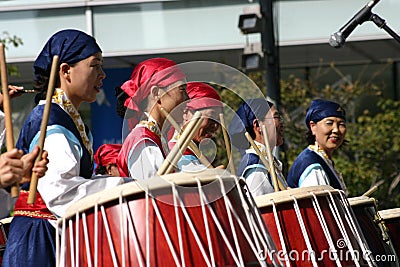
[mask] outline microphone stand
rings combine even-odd
[[[380,17],[376,14],[372,13],[369,20],[374,22],[378,27],[383,29],[399,43],[400,43],[400,36],[388,26],[387,25],[385,20]]]

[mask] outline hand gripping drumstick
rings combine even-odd
[[[261,125],[262,132],[267,152],[267,155],[270,167],[271,175],[272,178],[274,183],[274,188],[276,184],[279,192],[279,190],[286,190],[287,188],[287,186],[283,185],[281,181],[277,178],[275,169],[274,160],[273,156],[272,155],[269,143],[268,134],[265,125]]]
[[[8,82],[6,65],[5,52],[5,48],[4,44],[0,43],[0,62],[1,80],[3,99],[3,108],[5,116],[6,143],[6,147],[8,152],[14,148],[14,141],[12,121],[11,111],[11,107],[10,98],[8,90]],[[19,185],[16,183],[11,186],[11,197],[17,197],[19,193]]]
[[[213,168],[212,164],[208,161],[208,159],[204,156],[192,139],[189,144],[189,148],[193,151],[196,156],[203,165],[208,166],[208,168]],[[163,108],[161,108],[161,111],[165,117],[176,130],[179,130],[180,135],[182,133],[182,129],[178,124],[172,117],[173,116],[169,116],[168,112]]]
[[[41,160],[43,151],[44,143],[46,135],[47,127],[51,106],[52,97],[54,92],[55,82],[55,78],[57,73],[57,69],[59,57],[56,54],[53,58],[51,69],[49,82],[46,97],[46,101],[44,109],[43,114],[40,131],[40,137],[39,135],[38,145],[40,149],[39,153],[36,158],[35,163]],[[34,204],[36,197],[38,178],[36,174],[32,171],[29,192],[27,204]]]
[[[176,144],[168,155],[159,169],[157,173],[159,175],[163,175],[169,173],[179,160],[184,150],[185,151],[193,137],[198,130],[201,124],[202,120],[202,116],[201,112],[197,111],[183,132]]]
[[[231,173],[234,174],[236,173],[235,167],[234,166],[232,157],[231,153],[231,149],[229,140],[228,131],[227,133],[225,122],[223,113],[221,113],[219,114],[221,126],[222,130],[227,153],[228,159],[228,164],[230,168]]]

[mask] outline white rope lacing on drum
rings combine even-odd
[[[121,246],[122,266],[125,267],[126,263],[125,262],[125,240],[124,236],[128,236],[125,234],[126,228],[125,229],[126,224],[126,218],[123,218],[124,213],[123,212],[123,205],[122,207],[123,202],[122,191],[120,191],[119,198],[120,217],[120,234]]]
[[[244,190],[240,184],[240,180],[237,176],[233,176],[236,188],[240,197],[240,203],[242,203],[242,207],[245,213],[247,220],[251,233],[252,239],[250,239],[254,242],[257,251],[256,256],[261,266],[266,266],[266,263],[264,259],[261,259],[261,254],[263,251],[262,245],[265,248],[269,256],[269,247],[265,246],[266,242],[263,242],[264,238],[261,234],[261,231],[259,230],[260,226],[256,224],[257,220],[255,218],[256,216],[252,207],[256,207],[255,203],[252,205],[250,205],[248,197],[244,198]],[[244,182],[243,185],[247,185]]]
[[[329,206],[341,233],[351,254],[353,258],[353,260],[356,266],[360,266],[360,265],[355,255],[355,251],[347,233],[345,229],[345,227],[339,212],[332,194],[330,191],[326,190],[330,199],[330,201],[328,201]]]
[[[248,200],[244,202],[250,201],[250,207],[252,207],[251,211],[249,208],[249,213],[253,214],[253,217],[257,218],[256,219],[256,221],[252,220],[252,224],[258,236],[261,240],[262,244],[268,253],[267,254],[269,258],[272,262],[274,266],[281,266],[281,264],[280,260],[275,257],[273,257],[273,254],[277,252],[277,250],[275,246],[275,243],[270,235],[269,231],[268,230],[265,225],[264,221],[255,201],[252,195],[248,194],[246,198]],[[262,266],[266,266],[266,262],[259,260],[262,265]],[[244,198],[241,189],[239,192],[241,193],[242,199]],[[247,184],[245,185],[247,188],[248,192],[251,192],[248,188]]]
[[[229,209],[233,214],[243,233],[254,254],[254,255],[258,256],[259,251],[257,251],[257,249],[253,243],[249,241],[251,241],[250,235],[248,233],[243,223],[240,219],[232,205],[232,204],[227,196],[226,192],[224,192],[224,197],[228,204],[229,208]],[[208,207],[214,220],[217,225],[217,227],[222,228],[214,212],[211,208],[209,204]],[[265,263],[261,261],[259,257],[257,257],[258,260],[260,264],[264,265]],[[227,245],[229,249],[230,246],[229,241],[228,242],[226,238]],[[223,179],[220,176],[219,179]],[[206,202],[208,202],[207,198],[206,200],[205,198]],[[219,230],[222,232],[223,234],[223,230]]]
[[[335,261],[337,265],[338,266],[342,266],[340,260],[338,256],[338,252],[333,242],[333,240],[331,236],[325,219],[320,205],[319,204],[317,197],[314,192],[310,192],[310,193],[313,197],[313,199],[312,203],[321,226],[329,246],[330,251],[328,252],[333,253]]]
[[[167,243],[172,255],[176,265],[181,267],[181,263],[180,265],[179,260],[176,252],[174,248],[168,232],[165,225],[162,217],[158,207],[155,199],[154,198],[150,199],[152,200],[153,207],[160,224],[162,230],[164,234],[165,240],[166,238]]]
[[[98,237],[98,222],[99,218],[98,213],[98,204],[96,201],[94,208],[94,216],[95,214],[94,223],[94,266],[97,267],[98,267],[98,244],[99,246]]]
[[[272,252],[276,252],[275,244],[266,228],[260,212],[251,194],[250,194],[245,198],[243,193],[243,189],[240,185],[240,178],[235,176],[235,183],[241,198],[241,203],[247,203],[247,209],[245,209],[247,217],[257,248],[256,249],[250,241],[248,242],[256,255],[259,262],[262,266],[267,266],[265,259],[261,259],[260,254],[262,250],[255,250],[261,248],[258,241],[262,241],[261,242],[265,249],[269,258],[274,266],[282,266],[278,258],[279,263],[277,262],[277,258],[274,258]],[[242,223],[240,219],[237,220],[240,225],[243,232],[246,236],[247,240],[251,239],[247,236],[247,232]],[[255,238],[253,232],[255,231],[258,238]],[[234,210],[233,210],[237,218],[239,218]],[[253,216],[249,217],[251,213]],[[252,203],[249,205],[249,201]],[[251,206],[254,209],[250,209]],[[253,220],[255,216],[256,220]]]
[[[201,253],[203,257],[206,262],[207,266],[212,266],[209,258],[208,257],[205,249],[197,232],[193,222],[188,213],[184,203],[178,194],[177,194],[173,196],[175,197],[178,201],[179,199],[179,204],[185,217],[191,231],[199,247]],[[201,190],[200,187],[199,190]]]
[[[74,266],[75,260],[74,251],[74,244],[73,239],[74,241],[73,234],[73,224],[72,220],[70,220],[68,221],[69,225],[69,231],[70,247],[70,261],[72,266]]]
[[[202,187],[200,180],[197,178],[195,178],[195,179],[197,183],[199,196],[202,213],[203,215],[204,225],[206,233],[208,248],[209,248],[210,262],[211,262],[213,267],[215,266],[215,260],[214,255],[210,229],[209,230],[208,218],[204,201]]]
[[[145,193],[145,197],[146,221],[146,266],[149,267],[150,267],[150,224],[149,204],[149,195],[148,188],[146,188]]]
[[[123,208],[125,216],[125,217],[128,221],[129,225],[129,228],[133,234],[133,238],[135,249],[136,255],[140,266],[143,267],[144,267],[144,264],[143,255],[141,255],[141,254],[138,238],[135,231],[134,224],[132,220],[132,216],[130,213],[129,207],[128,206],[126,202],[124,202]]]
[[[83,211],[82,217],[83,229],[84,233],[85,245],[87,259],[87,263],[89,267],[93,266],[92,265],[92,262],[89,239],[87,223],[86,213],[84,212]]]
[[[299,207],[297,200],[294,195],[292,197],[294,201],[294,207],[295,211],[299,224],[301,230],[311,259],[313,266],[318,266],[316,260],[315,256],[315,252],[312,247],[311,244],[310,239],[307,233],[305,226]]]
[[[240,265],[239,259],[235,256],[235,253],[226,235],[224,230],[221,225],[214,211],[210,205],[206,205],[213,219],[213,220],[217,227],[231,255],[237,266],[241,266]],[[209,203],[205,194],[203,192],[202,194],[203,199],[204,197],[204,202],[207,203]]]
[[[102,216],[105,230],[106,232],[108,242],[114,266],[118,266],[118,265],[115,252],[110,230],[106,213],[105,212],[104,205],[100,206]]]
[[[272,200],[271,199],[272,205],[273,213],[278,233],[281,246],[284,253],[285,263],[287,267],[290,267],[290,263],[288,255],[288,253],[285,240],[284,240],[282,228],[278,215],[276,207],[276,203]]]
[[[233,235],[234,240],[241,265],[244,266],[244,263],[238,240],[236,233],[235,227],[233,223],[232,216],[232,212],[230,199],[227,197],[227,193],[225,189],[225,187],[223,181],[221,177],[218,177],[218,178],[220,182],[222,192],[225,205],[227,211],[228,217]],[[237,220],[239,220],[238,216],[235,216]],[[251,243],[249,237],[248,239],[249,243]]]
[[[66,245],[61,245],[63,246],[59,246],[60,250],[59,258],[59,262],[56,262],[57,267],[64,267],[66,263],[65,262]],[[61,244],[66,244],[66,219],[64,218],[62,218],[62,222],[61,237]],[[59,237],[58,234],[57,237]],[[58,230],[58,227],[57,228]]]
[[[338,191],[341,198],[341,201],[347,214],[346,218],[351,227],[350,227],[356,237],[359,244],[363,253],[363,257],[364,259],[367,254],[368,258],[367,261],[369,266],[376,266],[376,265],[373,259],[371,259],[372,255],[369,252],[369,248],[367,243],[362,233],[362,231],[359,225],[357,220],[355,219],[356,217],[353,211],[350,207],[350,205],[343,191],[339,190],[336,190]]]
[[[75,261],[75,266],[78,267],[79,267],[79,258],[80,252],[79,254],[80,245],[79,238],[80,240],[79,231],[79,214],[78,211],[75,215],[75,229],[76,227],[75,234],[76,241],[75,252],[75,256],[76,254]]]
[[[185,261],[182,237],[182,233],[179,215],[179,212],[177,200],[178,195],[175,184],[173,184],[171,188],[172,188],[172,190],[174,205],[175,216],[176,224],[177,229],[178,241],[180,252],[182,266],[185,267]]]

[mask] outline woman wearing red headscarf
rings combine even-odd
[[[94,161],[96,165],[95,174],[98,175],[105,175],[116,176],[116,177],[120,176],[120,174],[117,165],[117,158],[122,146],[121,144],[104,144],[99,147],[94,155]]]
[[[186,91],[186,83],[185,76],[173,60],[162,58],[154,58],[139,63],[135,68],[130,79],[123,84],[121,88],[117,88],[117,106],[121,107],[123,103],[123,108],[117,108],[117,112],[126,119],[131,130],[125,139],[118,157],[118,164],[119,170],[122,176],[127,176],[137,179],[146,179],[154,176],[164,160],[167,153],[163,149],[161,132],[165,119],[160,109],[163,108],[169,113],[177,108],[181,108],[183,113],[182,103],[188,99]]]
[[[187,104],[183,116],[183,129],[186,127],[196,111],[200,111],[202,114],[203,121],[199,129],[193,138],[194,143],[198,146],[202,142],[207,142],[207,139],[214,138],[219,129],[219,115],[222,111],[223,106],[221,100],[221,98],[215,89],[206,83],[198,82],[189,82],[187,85],[187,90],[190,100]],[[209,167],[201,164],[192,149],[188,148],[184,153],[178,164],[178,169],[182,171],[196,171]],[[179,134],[176,130],[174,136],[169,142],[169,148],[171,149],[176,144]]]

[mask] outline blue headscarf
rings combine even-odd
[[[312,121],[316,123],[321,120],[328,117],[336,117],[340,118],[345,119],[346,114],[344,109],[337,103],[330,101],[319,99],[312,101],[310,106],[307,112],[305,120],[306,125],[310,130],[310,121]]]
[[[98,52],[102,52],[95,39],[91,36],[79,30],[67,29],[69,30],[62,30],[54,34],[48,41],[38,56],[34,63],[34,72],[35,80],[37,80],[40,75],[49,76],[50,74],[53,56],[58,55],[59,59],[58,67],[63,63],[73,64],[89,57]]]
[[[243,149],[248,148],[249,144],[244,134],[247,128],[253,126],[253,122],[256,118],[261,120],[265,118],[265,116],[273,105],[274,104],[263,98],[256,98],[247,100],[239,107],[236,113],[229,126],[228,131],[231,137],[232,143],[236,148]]]

